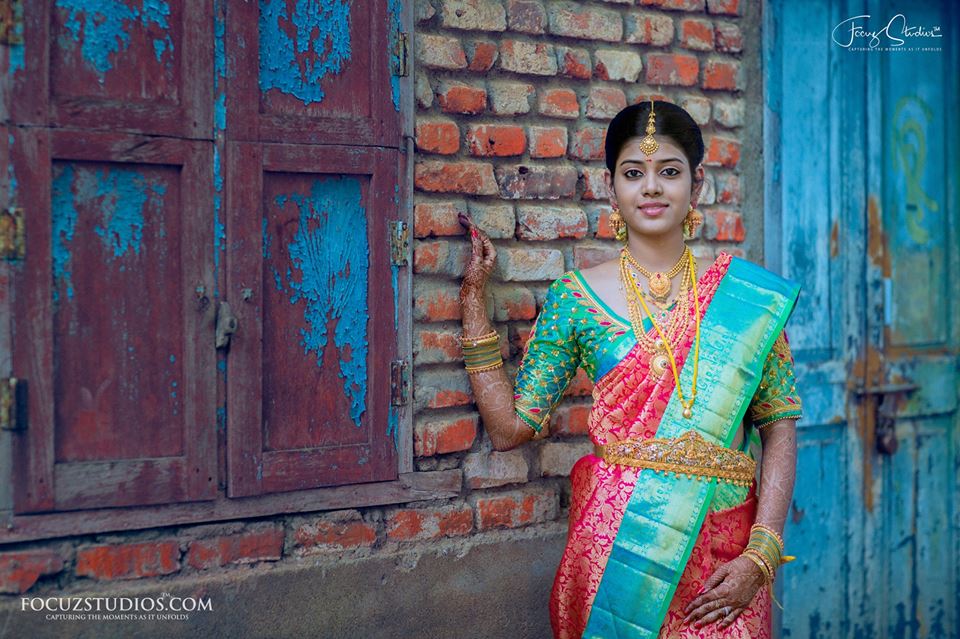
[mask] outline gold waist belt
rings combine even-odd
[[[745,453],[707,442],[696,430],[691,430],[676,438],[662,439],[652,438],[643,440],[637,439],[614,442],[603,445],[595,445],[595,454],[610,464],[618,464],[632,467],[653,469],[657,473],[672,473],[676,476],[683,475],[700,480],[716,478],[721,481],[741,486],[749,486],[755,478],[756,462]]]

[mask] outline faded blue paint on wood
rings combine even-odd
[[[56,6],[68,13],[65,25],[75,42],[80,44],[82,56],[98,73],[102,82],[106,73],[114,67],[110,57],[123,53],[130,44],[130,29],[138,23],[145,28],[154,25],[162,31],[169,31],[170,8],[166,0],[143,0],[142,7],[135,7],[120,0],[56,0]],[[173,53],[173,41],[168,34],[161,38],[154,38],[153,43],[157,62],[162,61],[164,53]]]
[[[323,368],[323,350],[327,343],[328,322],[335,321],[334,342],[340,354],[339,364],[344,393],[350,399],[352,419],[357,427],[361,426],[361,417],[366,408],[368,335],[367,277],[369,266],[366,211],[361,203],[362,195],[360,181],[351,177],[331,177],[315,180],[309,194],[294,193],[277,196],[275,201],[282,211],[287,205],[296,206],[299,212],[298,227],[293,241],[285,247],[293,268],[288,268],[285,280],[275,272],[277,285],[290,294],[290,304],[303,304],[306,327],[300,329],[302,352],[315,355],[318,367]],[[263,249],[269,251],[269,236]]]
[[[23,3],[15,2],[12,6],[14,13],[13,20],[14,30],[13,34],[19,44],[14,44],[8,45],[9,74],[12,78],[17,72],[22,71],[25,67],[25,46],[23,43],[24,30],[23,9]]]
[[[391,45],[389,53],[391,74],[390,76],[391,88],[391,97],[394,108],[398,113],[400,110],[400,78],[395,74],[395,70],[400,63],[398,41],[398,36],[403,30],[402,20],[403,16],[403,4],[402,0],[388,0],[388,20],[390,27],[390,43]],[[412,38],[408,38],[408,46],[412,46]]]
[[[17,201],[17,196],[18,184],[14,164],[11,160],[7,167],[8,179],[8,183],[9,195],[8,199],[11,206],[15,206]],[[15,139],[13,134],[8,134],[8,151],[12,156],[12,151],[15,143]]]
[[[70,246],[74,237],[78,215],[74,202],[72,187],[74,180],[74,173],[72,165],[64,165],[55,170],[52,182],[52,204],[51,208],[52,230],[52,244],[51,249],[54,281],[64,283],[68,298],[73,298],[74,292],[70,270]],[[53,298],[55,302],[59,300],[59,286],[54,286],[53,291]]]
[[[259,85],[263,92],[275,89],[294,96],[308,105],[321,102],[325,95],[321,82],[326,76],[339,74],[351,56],[350,25],[350,3],[344,0],[296,0],[292,13],[288,11],[291,3],[287,0],[260,0],[259,39],[260,62],[259,69]]]

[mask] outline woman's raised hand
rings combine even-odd
[[[704,585],[704,592],[687,606],[685,623],[692,623],[698,628],[717,621],[721,629],[730,625],[750,603],[758,591],[765,584],[765,577],[755,563],[745,556],[740,556],[720,566]]]
[[[465,272],[460,293],[461,300],[481,295],[495,263],[496,251],[494,246],[487,235],[476,226],[467,214],[461,213],[457,216],[459,221],[470,232],[472,252],[471,258]]]

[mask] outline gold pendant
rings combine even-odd
[[[663,375],[669,363],[667,358],[663,353],[658,353],[651,358],[651,369],[655,376],[659,377]]]
[[[664,301],[669,295],[671,288],[671,281],[663,272],[655,272],[649,279],[649,289],[652,296],[658,301]]]
[[[691,419],[692,417],[692,408],[690,407],[686,407],[682,412],[683,417],[687,419]]]

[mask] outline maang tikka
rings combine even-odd
[[[654,102],[652,96],[650,99],[650,111],[646,128],[646,136],[639,142],[639,148],[645,155],[650,156],[654,154],[659,148],[659,144],[653,136],[656,132],[655,123]]]

